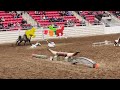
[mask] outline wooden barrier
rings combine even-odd
[[[99,46],[107,45],[111,45],[115,44],[110,41],[105,40],[104,42],[97,42],[92,44],[92,46]]]
[[[44,59],[45,59],[49,58],[45,55],[44,55],[32,54],[32,58],[33,57]]]

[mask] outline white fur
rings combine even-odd
[[[31,48],[37,48],[35,47],[42,45],[39,43],[35,43],[37,44],[32,44]]]
[[[118,42],[118,40],[115,40],[115,42]]]
[[[55,43],[54,42],[50,42],[49,44],[48,42],[48,47],[55,47]]]
[[[31,48],[36,48],[36,45],[32,44]]]

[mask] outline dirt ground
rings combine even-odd
[[[117,35],[111,35],[93,36],[89,37],[71,38],[66,39],[50,40],[55,42],[56,46],[56,47],[51,49],[58,51],[62,51],[71,52],[80,51],[80,53],[76,56],[78,57],[83,56],[81,57],[86,57],[91,59],[99,64],[99,68],[98,69],[92,68],[82,65],[73,65],[67,62],[59,61],[52,61],[35,58],[32,57],[32,54],[44,54],[49,56],[53,55],[47,50],[47,44],[45,41],[41,41],[42,46],[38,46],[38,47],[34,49],[30,49],[30,45],[22,46],[16,46],[13,44],[8,44],[0,45],[0,79],[120,79],[120,47],[114,47],[113,45],[103,46],[98,46],[94,47],[93,48],[92,43],[97,42],[99,42],[107,40],[112,41],[112,42],[119,37],[119,34],[115,34]]]

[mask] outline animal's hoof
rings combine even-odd
[[[50,60],[51,61],[53,61],[53,57],[51,55]]]

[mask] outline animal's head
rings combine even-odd
[[[76,52],[76,54],[77,54],[81,52]]]
[[[81,52],[76,52],[72,55],[74,56],[78,54],[79,53]]]

